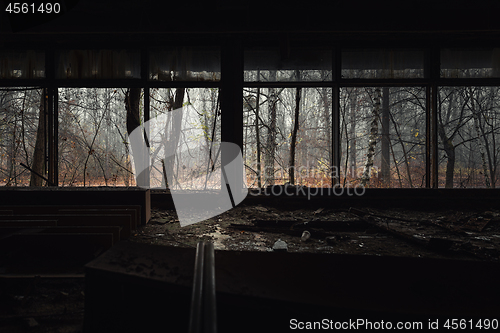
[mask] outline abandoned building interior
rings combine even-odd
[[[300,329],[353,329],[409,329],[499,329],[500,305],[500,22],[495,16],[500,8],[496,1],[418,1],[404,6],[395,1],[320,1],[301,6],[278,1],[228,2],[193,2],[70,0],[32,5],[3,2],[0,31],[0,332],[276,332]],[[203,218],[188,220],[196,209],[205,211]]]

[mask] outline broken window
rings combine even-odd
[[[351,87],[340,89],[340,113],[341,126],[340,130],[341,144],[341,167],[340,180],[342,186],[362,184],[369,187],[425,187],[425,147],[426,137],[425,130],[426,126],[425,89],[421,87]]]
[[[416,49],[348,49],[342,51],[342,68],[341,72],[342,78],[351,79],[407,79],[424,78],[424,67],[425,51]]]
[[[186,47],[176,47],[171,49],[159,50],[153,50],[150,52],[149,65],[149,79],[156,81],[219,81],[221,77],[220,60],[220,50],[216,48]]]
[[[281,50],[278,48],[250,48],[245,50],[244,59],[244,80],[247,82],[261,82],[312,81],[332,81],[332,53],[331,49],[313,48],[292,48],[288,50]]]
[[[56,79],[136,79],[141,78],[141,72],[140,51],[134,50],[63,50],[56,53]]]
[[[441,50],[441,77],[446,78],[496,78],[500,77],[500,48],[469,49],[459,48],[446,48]]]
[[[0,51],[0,79],[37,79],[45,77],[45,53],[42,51],[27,50],[29,51],[17,51],[14,50],[10,51]]]
[[[438,116],[439,180],[439,186],[449,188],[494,187],[498,185],[500,157],[500,100],[500,87],[496,86],[487,87],[475,86],[465,87],[441,87],[439,93]]]

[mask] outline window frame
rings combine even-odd
[[[332,48],[332,79],[327,81],[275,82],[244,82],[244,48],[242,35],[229,38],[189,44],[189,46],[207,46],[219,48],[221,53],[221,77],[219,81],[162,81],[149,79],[149,59],[151,50],[156,50],[162,45],[146,45],[138,43],[125,46],[117,41],[113,47],[93,45],[88,49],[99,49],[136,50],[140,52],[141,77],[133,79],[56,79],[56,73],[54,45],[39,47],[19,47],[19,45],[5,43],[1,49],[5,51],[14,50],[18,51],[41,50],[45,55],[45,77],[33,79],[14,78],[0,79],[0,87],[15,87],[26,86],[46,89],[48,100],[49,114],[47,153],[48,151],[49,180],[58,185],[57,163],[58,113],[58,88],[67,87],[85,87],[108,88],[118,87],[129,88],[136,87],[144,89],[144,93],[147,97],[151,88],[221,88],[222,129],[224,141],[234,142],[243,147],[243,116],[235,113],[224,112],[225,108],[242,106],[243,88],[267,88],[271,87],[290,88],[298,88],[328,87],[332,89],[332,147],[334,166],[340,171],[340,139],[339,135],[340,119],[339,92],[342,87],[383,87],[416,86],[425,87],[426,95],[426,188],[438,188],[438,170],[437,159],[439,143],[437,132],[437,112],[439,87],[464,86],[500,86],[500,78],[441,78],[440,57],[440,49],[464,46],[448,43],[441,45],[421,43],[411,45],[407,42],[397,41],[374,45],[368,42],[353,46],[353,42],[335,41],[335,38],[324,38],[323,42]],[[342,49],[389,48],[399,49],[406,48],[425,50],[424,78],[406,79],[350,79],[341,77],[342,65]],[[486,47],[495,48],[497,44],[491,43],[487,45],[471,44],[470,49]],[[257,46],[264,46],[272,44],[265,41],[252,43]],[[143,107],[149,111],[149,98],[145,98]],[[144,112],[144,121],[149,120],[149,112]],[[332,186],[338,183],[338,178],[332,177]],[[71,49],[71,45],[63,45],[60,49]],[[78,45],[77,49],[86,49],[83,45]],[[241,126],[240,133],[233,128]],[[176,46],[185,44],[177,42]]]

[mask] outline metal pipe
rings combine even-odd
[[[205,253],[204,276],[204,290],[203,294],[204,310],[204,333],[217,333],[216,303],[216,296],[215,273],[215,268],[214,247],[213,243],[209,242],[205,244]]]
[[[203,285],[204,263],[204,250],[205,242],[198,242],[197,247],[195,261],[194,276],[193,281],[193,285],[190,314],[188,332],[191,333],[201,333],[202,315],[202,307]]]

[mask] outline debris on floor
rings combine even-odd
[[[286,242],[285,242],[280,239],[278,239],[274,244],[272,248],[275,251],[284,251],[284,252],[288,251],[288,247]]]
[[[34,333],[51,332],[81,333],[84,315],[84,296],[83,292],[85,287],[83,277],[70,277],[66,278],[56,277],[44,277],[10,276],[0,278],[1,283],[0,292],[0,332],[30,332]]]
[[[304,230],[301,237],[301,241],[303,242],[305,242],[311,237],[311,233],[309,231],[305,230],[305,232]]]
[[[473,210],[411,210],[399,208],[389,209],[359,208],[336,208],[320,207],[289,209],[260,205],[252,206],[248,205],[235,208],[209,220],[181,228],[174,210],[153,209],[151,222],[145,226],[133,237],[132,241],[163,245],[195,247],[199,240],[208,240],[214,242],[216,250],[253,251],[272,251],[278,239],[286,243],[288,252],[301,252],[422,257],[449,258],[496,261],[500,261],[500,212],[493,208]]]

